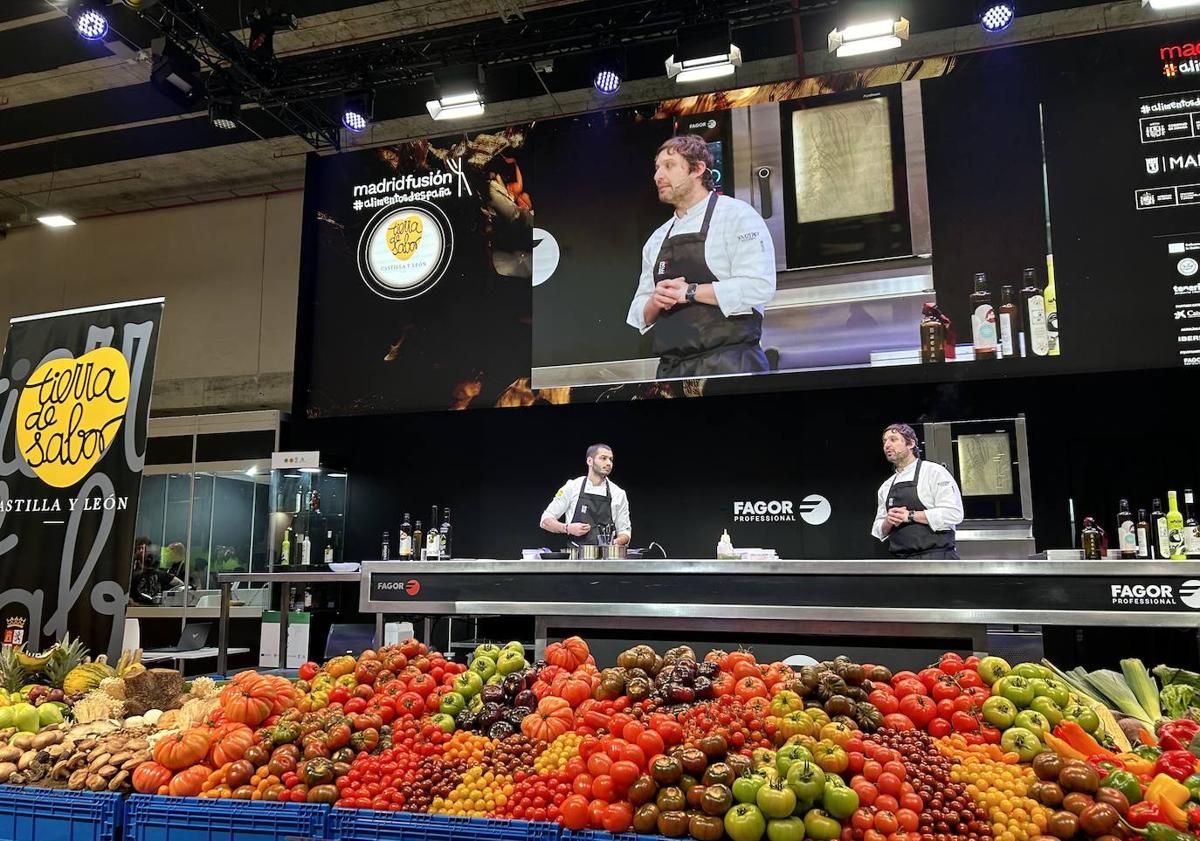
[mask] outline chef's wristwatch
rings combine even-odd
[[[697,283],[689,283],[686,290],[685,299],[687,303],[695,303],[696,292],[698,285]]]
[[[914,523],[915,519],[914,512],[910,510],[907,515],[907,523]]]

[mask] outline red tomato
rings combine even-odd
[[[980,659],[977,655],[972,655],[964,660],[964,666],[969,670],[973,670],[977,671],[979,665]]]
[[[930,667],[919,672],[917,676],[918,680],[925,686],[927,690],[932,690],[938,681],[946,674],[939,669],[934,667]]]
[[[607,774],[612,764],[612,760],[608,754],[602,751],[598,750],[588,758],[587,763],[588,771],[595,777]]]
[[[870,760],[865,762],[862,771],[863,776],[867,781],[872,782],[877,781],[882,772],[882,764],[875,760]]]
[[[899,827],[899,824],[896,815],[891,811],[878,811],[875,815],[874,822],[876,830],[886,835],[896,832]]]
[[[906,670],[894,674],[891,682],[893,687],[894,687],[900,682],[907,679],[917,679],[916,673]]]
[[[339,686],[335,686],[329,693],[329,703],[345,703],[349,697],[349,692],[345,687]]]
[[[892,774],[902,781],[906,779],[906,769],[904,764],[897,760],[891,760],[884,764],[883,771]]]
[[[940,738],[949,735],[953,729],[948,719],[940,718],[935,718],[929,722],[926,728],[928,733],[935,738]]]
[[[632,721],[624,725],[621,734],[624,739],[628,742],[636,744],[639,738],[645,731],[644,727],[640,722]]]
[[[981,687],[985,685],[977,671],[967,668],[956,673],[954,677],[959,686],[964,688]]]
[[[880,793],[895,797],[900,796],[902,780],[894,774],[887,771],[882,772],[876,781],[876,785]]]
[[[872,828],[867,830],[866,830],[863,836],[863,841],[886,841],[887,836]]]
[[[895,686],[895,693],[898,698],[902,699],[909,695],[919,695],[924,696],[928,694],[926,687],[920,680],[913,679],[902,681]]]
[[[919,813],[924,810],[924,802],[920,796],[914,792],[905,792],[899,799],[899,805],[901,809],[913,811]]]
[[[893,729],[899,731],[905,731],[914,729],[914,723],[909,717],[900,713],[897,713],[884,716],[882,724],[886,728]]]
[[[310,681],[316,676],[320,669],[319,664],[309,661],[301,665],[298,676],[302,680]]]
[[[930,695],[937,701],[956,698],[961,694],[961,689],[959,685],[952,677],[944,676],[937,680],[931,689]]]
[[[735,692],[738,698],[745,702],[757,697],[766,698],[768,694],[766,686],[762,679],[758,677],[748,676],[736,682]]]
[[[638,747],[642,749],[644,756],[651,757],[665,752],[666,746],[664,739],[659,733],[653,730],[647,730],[638,737],[636,742]]]
[[[667,747],[682,743],[684,739],[684,734],[682,726],[675,721],[671,720],[666,720],[652,726],[652,729],[658,733],[662,738]]]
[[[593,778],[591,774],[585,773],[576,776],[572,783],[572,791],[577,795],[581,796],[590,800],[592,797],[592,786]]]
[[[983,738],[985,743],[994,744],[999,744],[1002,736],[1001,731],[995,727],[985,723],[981,723],[979,733]]]
[[[872,829],[874,825],[874,816],[867,808],[860,808],[854,812],[851,818],[851,825],[853,829],[864,832],[869,829]]]
[[[609,805],[605,810],[602,822],[603,828],[609,832],[615,834],[626,832],[630,827],[632,819],[632,805],[626,802],[616,802]]]
[[[936,702],[935,707],[937,717],[949,720],[956,710],[955,701],[954,699],[945,698]]]
[[[365,699],[358,697],[353,697],[344,702],[343,706],[345,713],[352,714],[361,713],[366,709],[367,703]],[[332,700],[332,692],[331,694],[331,702]]]
[[[936,705],[932,700],[922,695],[913,694],[903,697],[900,703],[899,712],[905,716],[916,726],[922,728],[926,727],[937,715]],[[888,726],[885,720],[885,726]]]
[[[610,768],[609,774],[617,791],[625,792],[641,773],[641,766],[631,761],[622,760],[613,763]]]
[[[952,657],[946,655],[939,664],[939,668],[947,674],[952,675],[956,674],[966,668],[961,658],[956,655]]]
[[[588,810],[589,802],[585,797],[578,794],[573,794],[565,799],[560,807],[560,821],[567,829],[576,830],[585,829],[589,824]]]
[[[951,725],[956,732],[971,733],[978,731],[979,727],[979,722],[974,716],[966,712],[956,711],[951,718]]]
[[[889,811],[894,813],[899,808],[898,799],[891,795],[880,794],[876,800],[875,805],[876,811]]]
[[[848,754],[848,764],[847,771],[852,774],[858,774],[865,768],[865,758],[863,754],[858,752],[852,752]]]
[[[881,689],[874,689],[868,696],[868,701],[880,711],[884,715],[894,713],[898,711],[899,701],[892,692],[886,692]]]
[[[601,800],[608,802],[612,802],[616,796],[616,789],[613,778],[607,774],[602,774],[595,776],[592,785],[593,796]]]
[[[858,795],[859,799],[860,805],[864,807],[869,807],[876,803],[879,793],[877,787],[869,782],[865,781],[851,786],[852,790]]]
[[[908,809],[902,808],[895,813],[900,829],[906,833],[916,830],[919,824],[919,816],[917,812]]]
[[[589,817],[589,827],[596,829],[603,829],[603,820],[606,809],[609,804],[605,801],[599,799],[595,799],[590,802],[588,811]]]
[[[622,746],[620,760],[632,763],[640,770],[647,768],[647,760],[645,752],[638,745],[626,743]]]

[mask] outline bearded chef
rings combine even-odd
[[[965,518],[960,490],[953,476],[942,465],[920,459],[916,433],[908,424],[892,424],[885,429],[882,439],[884,456],[893,467],[894,474],[880,486],[877,498],[877,511],[872,530],[873,536],[886,543],[891,556],[906,559],[954,560],[959,558],[955,540],[955,528]]]
[[[665,141],[656,154],[654,180],[660,201],[674,207],[674,215],[653,233],[643,248],[641,277],[626,322],[651,337],[653,350],[661,358],[656,372],[659,379],[765,372],[770,368],[760,343],[764,305],[774,297],[776,286],[775,246],[763,219],[748,203],[714,192],[713,158],[706,141],[697,135],[681,135]]]
[[[599,531],[606,530],[613,534],[611,542],[617,545],[628,545],[631,537],[631,522],[626,492],[608,479],[613,468],[613,451],[607,444],[593,444],[586,452],[587,475],[567,481],[557,492],[543,513],[540,522],[541,528],[552,533],[568,535],[574,543],[595,545],[599,544]]]

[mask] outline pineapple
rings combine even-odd
[[[42,669],[42,675],[49,686],[56,688],[62,688],[69,673],[83,663],[88,653],[86,647],[77,639],[72,639],[67,633],[62,640],[47,663]]]
[[[8,692],[17,692],[25,684],[28,674],[19,659],[16,649],[8,646],[0,650],[0,688]]]

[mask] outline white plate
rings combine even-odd
[[[361,565],[357,562],[341,562],[335,563],[331,562],[328,565],[331,570],[335,572],[351,572],[358,571]]]

